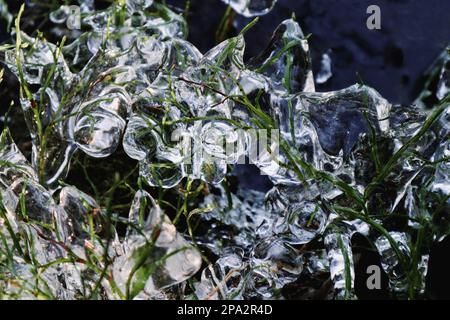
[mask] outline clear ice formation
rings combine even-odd
[[[269,13],[273,8],[278,0],[221,0],[226,4],[230,6],[238,13],[246,17],[251,17],[263,15]]]
[[[9,134],[6,130],[1,136],[0,161],[9,161],[11,168],[17,168],[17,172],[9,170],[1,174],[1,193],[2,205],[6,210],[6,215],[1,218],[0,230],[7,237],[6,226],[9,226],[16,235],[20,234],[23,238],[19,246],[28,250],[31,255],[32,263],[26,263],[17,256],[15,269],[22,270],[16,275],[20,281],[33,281],[34,274],[39,266],[50,264],[59,259],[70,259],[74,263],[51,266],[44,271],[44,282],[38,287],[50,297],[61,299],[72,299],[82,292],[92,292],[97,282],[103,279],[88,273],[87,266],[87,256],[99,258],[106,257],[112,260],[112,264],[106,266],[112,274],[112,280],[108,281],[104,278],[102,285],[108,297],[113,299],[125,295],[130,298],[153,298],[158,296],[159,290],[183,281],[195,274],[200,268],[202,260],[197,250],[178,231],[149,194],[144,191],[138,191],[132,204],[128,221],[129,229],[121,243],[114,229],[110,229],[109,247],[105,247],[98,235],[109,227],[108,219],[94,199],[74,187],[64,187],[60,192],[60,200],[58,205],[50,193],[36,181],[36,175],[16,146],[9,138]],[[26,293],[22,298],[31,298],[35,292]],[[3,238],[8,242],[18,241],[13,237]],[[100,262],[98,267],[105,269],[104,262]],[[14,181],[7,188],[6,185],[13,177]]]
[[[245,42],[242,34],[224,41],[204,54],[186,40],[186,23],[182,17],[161,4],[148,0],[130,0],[96,12],[93,0],[80,0],[83,24],[89,32],[69,34],[69,43],[59,47],[39,36],[34,39],[21,32],[21,47],[5,51],[5,63],[18,78],[27,94],[22,97],[21,104],[33,143],[31,164],[27,161],[6,130],[0,135],[0,228],[2,253],[8,246],[20,247],[9,262],[13,267],[0,282],[11,297],[74,299],[86,296],[107,299],[163,299],[173,297],[191,299],[284,299],[291,288],[303,298],[354,299],[355,267],[359,259],[353,255],[352,240],[355,234],[364,234],[378,252],[392,292],[404,298],[408,293],[407,275],[416,271],[419,280],[414,289],[420,294],[424,293],[429,251],[417,251],[410,236],[425,226],[433,231],[433,241],[440,241],[450,234],[448,212],[450,187],[449,98],[448,51],[444,52],[426,89],[412,107],[393,106],[371,87],[358,84],[334,92],[316,92],[307,39],[295,19],[285,20],[278,26],[265,50],[249,60],[244,60]],[[137,190],[127,218],[118,217],[102,208],[95,199],[74,187],[59,183],[67,175],[72,155],[79,150],[94,158],[109,157],[121,145],[129,157],[139,162],[139,176],[151,186],[178,191],[184,178],[203,181],[209,186],[197,204],[202,213],[196,217],[201,232],[188,235],[175,224],[146,190]],[[245,157],[257,137],[245,131],[241,135],[236,129],[243,127],[258,129],[264,118],[261,113],[270,118],[271,126],[279,130],[281,142],[278,158],[273,159],[268,152],[252,163],[267,174],[274,185],[270,192],[226,188],[229,167]],[[243,16],[261,15],[270,11],[277,1],[223,0]],[[325,83],[331,77],[330,58],[324,55],[316,83]],[[57,27],[62,29],[69,9],[63,6],[49,17]],[[392,215],[407,219],[402,228],[385,223]],[[128,226],[123,235],[113,227],[117,219]],[[431,111],[428,104],[430,97],[441,102]],[[122,23],[116,24],[117,10],[124,12]],[[423,195],[434,199],[424,206]],[[431,208],[445,208],[433,215]],[[432,125],[426,121],[438,113]],[[223,152],[231,145],[233,152]],[[420,132],[427,125],[430,131]]]
[[[330,56],[329,53],[324,53],[322,56],[321,65],[320,69],[316,77],[316,83],[321,84],[323,84],[327,82],[332,76],[332,61]]]
[[[350,238],[348,234],[334,233],[329,233],[324,239],[324,243],[328,250],[329,267],[331,280],[333,281],[336,298],[352,298],[352,289],[354,285],[354,262],[350,242]]]
[[[269,237],[256,244],[252,252],[250,259],[250,263],[252,270],[252,275],[248,285],[253,289],[251,294],[255,294],[259,298],[267,299],[272,297],[274,289],[282,289],[284,285],[295,281],[302,272],[303,268],[303,260],[301,255],[291,246],[279,238],[273,238]]]
[[[247,264],[243,262],[243,250],[230,248],[227,253],[226,253],[213,264],[208,266],[202,271],[201,280],[196,287],[195,294],[199,300],[223,300],[232,299],[239,300],[243,299],[243,295],[245,283],[244,275],[247,268]]]
[[[447,54],[447,57],[445,58],[443,67],[439,76],[439,81],[436,94],[436,97],[440,100],[444,99],[450,92],[450,55]]]
[[[255,71],[269,78],[272,88],[283,93],[313,92],[315,91],[314,78],[312,73],[311,58],[309,52],[309,45],[302,30],[297,22],[291,19],[282,22],[276,29],[266,49],[257,56],[250,59],[248,63],[250,69]]]
[[[445,99],[448,95],[450,91],[450,47],[447,47],[442,53],[431,67],[428,73],[428,78],[425,84],[425,88],[424,89],[414,103],[416,105],[422,108],[428,109],[433,107],[436,101],[441,101]]]
[[[130,297],[139,299],[150,298],[158,295],[160,290],[184,281],[193,276],[200,269],[202,262],[200,254],[177,230],[170,220],[147,192],[138,190],[131,205],[127,235],[123,243],[123,254],[115,259],[112,269],[113,277],[118,287]]]
[[[20,151],[17,146],[13,141],[10,133],[8,129],[5,129],[0,136],[0,161],[1,159],[0,179],[1,187],[6,188],[12,184],[16,180],[22,178],[28,178],[33,180],[37,180],[36,174],[32,167],[29,165],[27,160],[23,154]]]

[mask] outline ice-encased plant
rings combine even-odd
[[[265,50],[256,56],[244,60],[245,38],[255,20],[237,36],[223,41],[204,55],[186,40],[186,21],[167,7],[152,1],[123,1],[97,11],[91,1],[79,1],[83,12],[81,22],[86,31],[75,36],[71,32],[57,44],[50,43],[40,33],[32,37],[20,30],[20,10],[14,29],[15,44],[3,47],[5,64],[21,83],[20,103],[32,141],[31,162],[26,159],[6,129],[0,137],[0,298],[108,299],[287,299],[289,288],[298,288],[296,298],[356,298],[354,287],[356,258],[351,247],[354,234],[363,235],[378,253],[393,297],[424,297],[430,243],[440,241],[450,233],[449,200],[449,52],[444,52],[433,75],[439,81],[430,81],[415,105],[407,107],[392,105],[375,90],[360,83],[334,92],[315,92],[308,40],[294,19],[281,22]],[[132,194],[128,217],[119,214],[95,192],[95,198],[65,181],[78,154],[99,159],[116,155],[122,147],[126,155],[138,162],[138,182],[129,175],[111,183]],[[261,137],[251,133],[257,130],[279,131],[276,154],[271,147],[253,162],[275,185],[267,194],[231,187],[232,168]],[[230,6],[248,17],[268,12],[276,1],[229,1]],[[68,8],[62,7],[49,14],[57,30],[62,30]],[[177,198],[169,202],[162,196],[170,192]],[[436,102],[431,106],[426,103],[431,95]],[[403,222],[396,225],[389,222],[394,218]],[[223,153],[231,145],[232,153]]]

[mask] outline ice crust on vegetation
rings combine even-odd
[[[84,14],[81,22],[91,29],[62,45],[51,44],[41,36],[33,38],[21,32],[19,48],[5,51],[5,64],[31,92],[22,96],[21,105],[33,143],[31,163],[24,157],[6,129],[0,137],[1,252],[12,246],[11,267],[0,284],[10,297],[74,299],[87,296],[108,299],[163,299],[175,297],[185,299],[279,299],[289,287],[301,288],[301,298],[355,298],[355,258],[352,252],[352,239],[355,234],[362,235],[373,243],[381,258],[381,266],[388,277],[390,290],[399,295],[408,293],[407,273],[418,272],[415,291],[424,292],[429,251],[422,247],[418,251],[408,234],[425,227],[433,231],[433,240],[440,241],[450,233],[450,219],[445,210],[434,216],[432,209],[439,205],[448,209],[450,155],[448,92],[448,51],[441,60],[436,91],[429,93],[444,105],[426,111],[423,103],[408,107],[392,105],[374,89],[360,83],[334,92],[316,92],[308,43],[298,23],[292,19],[281,22],[264,52],[248,60],[244,60],[245,42],[242,34],[226,40],[203,54],[186,40],[186,23],[180,15],[153,1],[129,1],[122,7],[115,5],[94,13],[92,1],[80,1]],[[139,162],[139,175],[150,186],[165,189],[177,188],[187,178],[191,181],[201,180],[212,188],[198,206],[198,224],[207,230],[192,234],[176,225],[145,189],[136,192],[128,218],[121,220],[128,226],[124,235],[119,235],[111,221],[114,214],[100,207],[95,199],[74,187],[59,183],[65,179],[74,152],[83,152],[93,158],[105,158],[116,152],[121,145],[129,157]],[[268,193],[240,189],[232,192],[223,186],[230,169],[255,141],[253,135],[235,135],[235,128],[256,127],[269,118],[271,127],[279,129],[281,139],[279,159],[259,159],[254,164],[268,175],[274,186]],[[211,162],[193,152],[192,163],[185,164],[186,148],[182,141],[171,141],[171,133],[178,129],[211,154],[224,148],[224,141],[235,146],[235,152]],[[223,1],[245,16],[261,15],[270,11],[277,1]],[[407,225],[402,231],[384,224],[384,219],[395,215],[406,217]],[[324,68],[316,79],[318,83],[326,82],[332,73],[324,56]],[[63,7],[49,16],[56,25],[63,23],[67,9]],[[121,25],[114,24],[118,12],[125,14]],[[333,287],[322,294],[329,278]],[[429,124],[430,130],[422,134],[421,129]],[[44,131],[47,137],[45,148],[42,143]],[[428,122],[436,114],[436,122]]]

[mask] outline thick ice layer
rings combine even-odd
[[[109,156],[116,150],[119,144],[121,135],[125,127],[125,121],[118,115],[102,107],[92,109],[88,106],[84,107],[89,109],[86,111],[80,111],[87,114],[79,118],[74,129],[74,136],[77,146],[87,154],[93,157],[100,158]]]
[[[185,280],[195,274],[200,268],[202,259],[197,250],[187,241],[182,236],[150,195],[144,191],[137,191],[130,210],[129,229],[123,244],[125,254],[115,259],[112,269],[114,278],[119,288],[131,298],[156,295],[158,291]]]
[[[288,93],[311,92],[315,92],[314,80],[311,68],[311,59],[309,51],[309,45],[298,23],[291,18],[282,22],[275,31],[266,49],[257,56],[249,60],[249,68],[268,77],[272,81],[271,85],[278,91],[283,91]]]
[[[33,180],[37,180],[37,175],[24,156],[20,151],[17,146],[12,139],[12,138],[8,129],[5,129],[0,136],[0,190],[9,187],[13,182],[19,178],[29,178]]]
[[[406,288],[405,269],[404,271],[405,266],[400,262],[399,258],[394,251],[390,242],[385,236],[381,236],[374,242],[380,254],[382,266],[385,271],[389,277],[390,285],[394,291],[404,291]],[[392,239],[401,252],[408,261],[410,257],[409,241],[405,233],[395,232],[391,232],[390,235]]]
[[[301,273],[303,268],[303,263],[302,256],[292,247],[281,239],[277,238],[267,238],[256,244],[254,249],[250,258],[250,265],[252,269],[251,276],[251,282],[250,287],[255,291],[252,294],[259,298],[271,298],[274,294],[273,290],[280,289],[285,285],[295,281]]]
[[[242,258],[243,254],[242,250],[230,248],[229,252],[227,252],[213,264],[204,269],[201,276],[201,280],[196,287],[195,294],[198,299],[205,300],[222,300],[233,299],[238,300],[243,299],[243,294],[246,282],[244,277],[245,273],[244,272],[247,267]]]
[[[365,86],[355,85],[340,91],[325,93],[310,93],[300,94],[298,103],[296,106],[296,112],[307,112],[316,131],[321,145],[324,151],[331,155],[337,155],[341,150],[347,155],[355,145],[360,134],[368,132],[370,125],[382,132],[387,132],[389,129],[389,114],[391,105],[374,90]],[[367,113],[367,120],[363,113]]]
[[[327,248],[331,279],[333,281],[335,293],[335,297],[348,299],[353,296],[354,278],[355,278],[353,256],[350,242],[350,238],[348,234],[335,233],[326,234],[324,241]]]
[[[116,2],[107,9],[94,11],[94,1],[80,1],[82,31],[69,32],[69,44],[60,49],[40,37],[34,39],[22,34],[22,47],[6,51],[5,62],[23,83],[21,103],[33,143],[31,166],[19,151],[6,130],[0,137],[0,232],[6,237],[0,248],[17,246],[34,256],[24,259],[17,247],[8,263],[0,264],[0,271],[13,281],[5,281],[8,292],[22,297],[39,296],[36,290],[58,298],[107,298],[160,299],[172,297],[210,299],[355,298],[355,272],[360,256],[353,258],[352,237],[359,232],[377,248],[392,291],[403,298],[412,284],[418,295],[423,294],[428,261],[426,249],[414,258],[417,266],[410,263],[414,252],[409,235],[425,230],[438,242],[450,234],[450,222],[447,216],[449,175],[448,153],[449,109],[440,105],[448,95],[448,53],[443,53],[416,107],[392,106],[373,89],[361,84],[333,92],[315,92],[308,41],[296,20],[285,20],[279,25],[265,51],[245,62],[245,42],[242,34],[224,41],[204,54],[187,41],[185,19],[158,2],[146,0]],[[167,216],[146,191],[138,190],[127,219],[100,206],[106,202],[102,194],[97,200],[75,188],[58,182],[64,180],[75,149],[97,158],[112,156],[122,142],[126,155],[139,162],[139,188],[148,186],[173,190],[160,190],[161,204],[167,205]],[[268,193],[238,189],[228,169],[247,155],[264,136],[247,129],[270,129],[276,133],[252,162],[275,184]],[[265,14],[277,1],[226,1],[238,12],[247,16]],[[331,58],[325,54],[315,82],[324,83],[331,77]],[[49,17],[62,32],[69,9],[64,6]],[[422,107],[443,111],[431,125]],[[209,263],[199,278],[193,277],[202,267],[202,254]],[[39,275],[48,285],[30,286]],[[187,193],[182,179],[197,187]],[[187,221],[193,240],[183,234]],[[129,190],[136,188],[135,181],[124,181]],[[117,232],[114,227],[126,224],[126,231]],[[27,293],[17,292],[17,285],[27,288]],[[417,279],[417,284],[406,283],[407,278]],[[175,213],[179,224],[171,223]],[[388,231],[392,239],[379,234]],[[43,272],[38,266],[50,264]],[[59,205],[53,198],[59,194]]]

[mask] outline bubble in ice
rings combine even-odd
[[[136,79],[143,82],[143,88],[140,87],[133,83],[126,86],[132,92],[136,91],[135,86],[142,90],[153,82],[159,74],[161,69],[167,58],[167,46],[157,38],[139,34],[134,37],[136,39],[130,41],[129,48],[126,52],[126,54],[121,55],[118,64],[129,68],[119,79],[119,83],[126,83]]]
[[[282,22],[274,32],[273,36],[265,50],[255,57],[251,58],[248,63],[248,68],[266,76],[270,79],[275,90],[291,93],[308,92],[315,92],[314,80],[311,67],[311,59],[309,51],[309,45],[298,23],[291,18]]]
[[[167,42],[169,49],[168,59],[166,61],[166,66],[169,68],[176,67],[173,72],[179,72],[181,73],[185,71],[187,67],[196,65],[202,59],[203,55],[194,45],[187,41],[182,39],[176,38],[171,38]]]
[[[116,150],[119,144],[122,132],[124,131],[126,123],[123,119],[114,112],[110,111],[103,106],[93,107],[93,105],[98,105],[96,100],[85,105],[81,115],[78,119],[74,129],[74,136],[77,146],[87,154],[93,157],[100,158],[109,156]],[[108,103],[108,106],[115,107]],[[115,100],[111,103],[114,104]]]
[[[307,243],[314,239],[318,235],[322,234],[326,225],[327,216],[320,207],[320,205],[312,202],[305,201],[291,206],[288,210],[285,223],[288,227],[291,234],[287,236],[289,243],[294,244],[302,244]]]
[[[229,248],[214,264],[208,266],[202,271],[201,280],[196,287],[195,293],[198,299],[205,300],[227,300],[231,299],[236,300],[242,300],[245,287],[245,271],[247,267],[242,258],[243,253],[242,249]]]
[[[250,264],[252,271],[251,280],[251,284],[256,294],[263,298],[270,298],[273,294],[272,289],[281,289],[283,286],[296,280],[303,270],[303,261],[301,255],[290,245],[279,238],[273,237],[269,237],[256,244],[252,252],[250,259]]]
[[[9,188],[12,192],[18,198],[22,196],[25,200],[24,206],[25,206],[23,214],[25,214],[28,218],[48,224],[53,223],[54,215],[55,205],[50,193],[37,183],[32,180],[22,179],[16,179]]]
[[[152,128],[152,126],[157,125],[150,119],[144,116],[134,115],[129,119],[123,140],[123,147],[128,156],[136,160],[143,160],[148,158],[151,159],[154,155],[156,153],[159,142],[157,133]]]
[[[50,13],[49,17],[52,22],[55,23],[60,24],[66,22],[67,18],[68,18],[70,13],[70,9],[69,6],[63,5],[58,9]]]
[[[151,162],[144,160],[139,163],[139,173],[150,185],[159,187],[164,188],[171,188],[179,184],[179,183],[183,178],[183,173],[181,165],[172,161],[167,155],[162,155],[155,159]],[[174,154],[172,151],[167,154]]]

